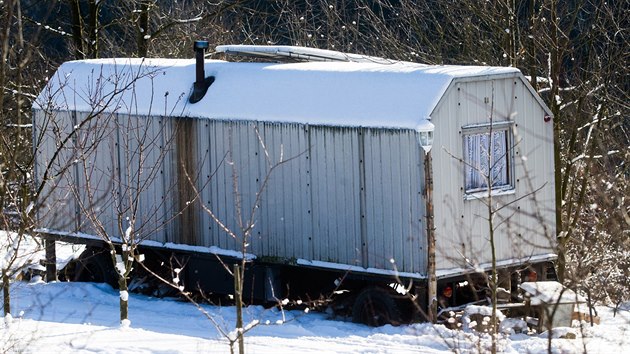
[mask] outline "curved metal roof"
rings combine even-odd
[[[140,59],[118,58],[66,62],[59,68],[35,102],[34,107],[40,109],[114,112],[141,115],[172,116],[214,119],[283,122],[318,125],[377,127],[408,129],[418,129],[424,126],[447,88],[454,79],[495,76],[522,76],[516,68],[469,66],[433,66],[402,62],[385,63],[369,62],[242,63],[205,60],[205,76],[214,76],[215,80],[201,101],[194,104],[188,102],[195,77],[195,61],[191,59]]]

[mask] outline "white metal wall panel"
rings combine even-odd
[[[371,130],[365,133],[366,204],[368,267],[394,270],[394,265],[399,271],[426,273],[426,243],[425,232],[424,181],[421,151],[415,132]]]
[[[358,184],[359,172],[359,162],[357,130],[353,130],[344,128],[334,129],[322,127],[310,127],[310,138],[311,177],[313,226],[313,259],[323,261],[355,265],[361,265],[361,238],[360,231],[359,188]]]
[[[176,171],[177,161],[177,152],[175,148],[177,140],[177,120],[161,116],[153,117],[161,127],[160,149],[163,153],[163,159],[156,182],[163,186],[161,198],[161,208],[159,213],[164,223],[154,239],[160,242],[175,242],[178,231],[178,224],[172,220],[178,211],[178,202],[179,194],[177,189],[178,183]]]
[[[215,133],[211,135],[211,143],[212,149],[211,159],[211,171],[215,172],[209,184],[211,196],[210,201],[210,208],[215,213],[216,217],[230,229],[237,230],[237,225],[235,212],[234,193],[231,162],[238,153],[227,154],[230,144],[234,145],[234,138],[232,128],[226,124],[217,124],[211,123]],[[217,225],[211,225],[214,231],[213,233],[214,245],[224,249],[235,249],[240,250],[235,240]]]
[[[86,226],[86,220],[82,215],[77,196],[84,200],[85,192],[77,182],[77,178],[83,175],[85,170],[83,160],[89,160],[91,156],[86,156],[82,152],[97,136],[88,129],[96,124],[86,125],[83,129],[74,131],[88,114],[76,114],[72,112],[51,112],[44,114],[40,111],[36,119],[37,132],[43,130],[42,143],[36,152],[38,160],[43,161],[37,172],[43,174],[49,161],[57,154],[55,159],[51,165],[43,194],[40,198],[40,208],[38,212],[48,228],[67,231],[79,231]],[[92,164],[86,170],[98,169],[100,167]],[[44,175],[40,175],[37,180],[42,180]],[[94,155],[94,150],[86,152]],[[91,123],[96,123],[94,119]]]
[[[73,157],[73,145],[71,141],[64,148],[59,151],[56,159],[49,166],[49,163],[60,147],[59,141],[70,132],[73,126],[71,112],[46,112],[39,110],[34,110],[34,132],[36,139],[34,146],[36,157],[36,182],[41,183],[45,182],[40,198],[37,212],[40,225],[55,230],[76,230],[76,204],[70,187],[72,175],[68,176],[68,172],[61,174],[65,169],[70,167]],[[49,171],[46,176],[47,168]]]
[[[519,78],[454,81],[432,116],[435,127],[435,139],[433,151],[433,169],[435,184],[435,207],[438,269],[445,270],[460,267],[467,268],[492,261],[489,241],[488,210],[484,198],[477,200],[464,200],[464,165],[459,159],[463,156],[462,137],[462,126],[489,122],[491,116],[494,121],[510,120],[515,122],[515,167],[514,171],[515,193],[493,197],[494,206],[515,203],[501,211],[495,219],[495,244],[499,260],[508,260],[552,253],[553,236],[544,234],[543,229],[553,229],[553,152],[551,123],[544,124],[544,111]],[[541,187],[541,191],[532,196],[532,190]],[[522,155],[527,156],[527,161],[523,161]]]
[[[392,197],[390,171],[392,166],[388,148],[389,142],[382,140],[388,140],[389,136],[370,133],[365,134],[366,141],[365,145],[366,179],[366,217],[368,221],[367,225],[368,265],[375,268],[389,268],[388,259],[393,259],[392,238],[393,233],[391,216],[392,208]]]
[[[110,237],[119,237],[118,222],[114,199],[119,191],[117,187],[119,178],[118,171],[118,139],[115,115],[105,114],[94,117],[88,113],[76,112],[75,125],[86,122],[78,132],[75,141],[79,148],[77,152],[75,169],[72,180],[76,190],[79,213],[77,220],[80,224],[78,231],[90,234],[97,234],[95,222],[100,222]],[[91,213],[95,218],[87,217]]]
[[[521,203],[510,210],[518,212],[521,219],[522,231],[516,234],[524,246],[525,256],[533,250],[538,253],[556,253],[555,232],[555,196],[553,142],[553,122],[544,120],[546,113],[531,94],[527,87],[519,81],[514,80],[515,91],[516,111],[521,112],[527,117],[531,117],[527,124],[520,124],[516,130],[519,140],[516,159],[517,166],[523,174],[518,183],[524,195],[529,194]],[[538,192],[534,193],[537,188],[543,188]]]
[[[259,133],[265,148],[265,150],[252,131],[251,135],[257,145],[257,153],[259,164],[260,185],[269,172],[268,185],[262,190],[260,211],[258,209],[257,224],[252,239],[253,244],[257,243],[268,246],[266,250],[260,249],[259,254],[287,259],[294,258],[309,258],[310,242],[310,206],[308,195],[305,191],[309,188],[307,175],[308,149],[304,127],[293,124],[284,125],[280,124],[258,124]],[[269,169],[276,165],[273,171]]]
[[[240,207],[244,224],[250,217],[257,193],[262,192],[260,199],[260,207],[256,211],[254,217],[255,226],[250,238],[248,252],[271,257],[306,257],[308,242],[304,242],[309,234],[306,221],[310,221],[308,200],[304,192],[308,186],[307,177],[307,144],[303,129],[296,125],[260,124],[237,122],[206,122],[200,120],[200,128],[198,154],[205,157],[198,162],[202,177],[196,185],[204,202],[226,226],[240,234],[237,209],[235,201],[233,166],[237,169],[238,187],[241,203]],[[240,250],[240,248],[206,213],[202,213],[201,229],[210,231],[203,239],[210,244],[223,248]],[[274,169],[265,188],[261,189],[266,175],[282,159],[288,161]]]
[[[139,117],[136,127],[138,128],[138,151],[142,156],[135,156],[136,165],[138,169],[142,171],[138,179],[140,182],[140,188],[139,203],[140,207],[138,231],[141,237],[157,241],[161,241],[165,239],[163,226],[168,221],[163,219],[164,200],[165,192],[169,189],[165,186],[160,172],[163,171],[163,163],[167,153],[162,147],[162,139],[164,138],[163,125],[159,118],[153,117]],[[140,157],[142,161],[138,161]]]
[[[92,218],[86,216],[92,213],[103,226],[109,237],[117,238],[122,236],[135,216],[134,234],[141,239],[163,240],[163,225],[165,219],[162,213],[164,190],[163,180],[159,173],[162,169],[161,126],[157,119],[124,115],[107,114],[91,118],[88,113],[76,113],[75,123],[87,121],[78,132],[75,141],[81,152],[77,154],[73,175],[68,174],[72,180],[80,212],[76,219],[81,225],[77,230],[89,234],[99,234]],[[131,207],[136,199],[138,204],[138,211],[133,211]]]
[[[249,218],[254,201],[269,168],[282,159],[289,160],[271,173],[268,185],[262,191],[260,208],[256,212],[255,225],[247,251],[267,259],[291,260],[296,258],[392,270],[391,258],[399,271],[424,273],[426,268],[422,157],[415,132],[395,130],[328,127],[318,127],[296,124],[234,122],[188,119],[169,119],[120,115],[116,125],[90,157],[88,165],[99,169],[105,182],[112,183],[120,172],[120,194],[125,195],[127,187],[135,187],[133,181],[151,182],[140,187],[139,223],[154,231],[149,238],[156,241],[218,247],[240,251],[242,246],[217,225],[197,203],[205,203],[228,228],[240,234],[234,186],[233,166],[237,171],[242,217]],[[112,235],[118,235],[115,201],[104,197],[95,208],[102,210]],[[184,165],[200,194],[191,197],[190,185],[183,171]],[[85,185],[85,179],[70,176],[70,181],[80,187]],[[180,215],[176,215],[193,197],[199,198]],[[51,227],[68,230],[66,226],[51,221]],[[266,148],[266,154],[256,133],[256,128]]]

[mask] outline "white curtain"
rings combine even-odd
[[[465,136],[465,150],[466,172],[465,177],[466,191],[473,191],[488,188],[488,177],[493,188],[509,185],[508,164],[508,158],[507,153],[508,149],[507,132],[506,130],[492,132],[492,140],[489,133],[470,134]]]

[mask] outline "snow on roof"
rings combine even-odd
[[[427,125],[427,120],[452,80],[458,78],[495,75],[520,75],[515,68],[467,66],[432,66],[401,62],[391,64],[346,62],[268,63],[240,63],[210,60],[205,60],[205,76],[214,76],[215,80],[201,101],[194,104],[188,102],[195,77],[195,61],[190,59],[132,59],[125,58],[73,61],[64,63],[50,80],[33,105],[42,109],[115,112],[132,114],[189,117],[228,120],[244,120],[299,123],[317,125],[380,127],[418,130]]]
[[[584,298],[573,291],[564,287],[561,283],[553,281],[540,281],[538,282],[525,282],[520,285],[521,289],[530,295],[531,303],[533,305],[564,303],[582,303],[587,301]]]

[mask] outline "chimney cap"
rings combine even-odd
[[[206,49],[209,47],[209,43],[208,41],[198,40],[194,42],[194,48],[195,50],[200,49]]]

